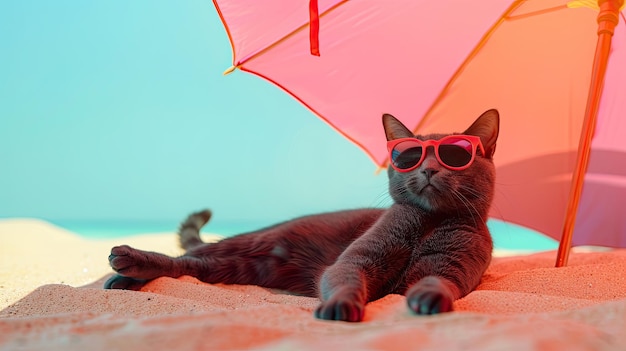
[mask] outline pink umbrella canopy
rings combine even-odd
[[[475,1],[362,0],[358,1],[316,0],[319,17],[319,34],[310,34],[311,13],[308,1],[280,0],[250,2],[242,0],[213,0],[230,38],[233,50],[233,67],[259,76],[277,85],[366,152],[378,166],[386,166],[386,151],[381,119],[382,113],[391,113],[419,133],[461,131],[486,109],[497,108],[501,116],[501,130],[495,160],[497,168],[496,198],[491,213],[491,217],[528,227],[560,240],[569,212],[577,212],[572,244],[626,247],[626,216],[622,215],[626,189],[626,63],[626,18],[623,11],[623,0],[599,1],[612,9],[608,31],[614,31],[604,82],[600,81],[600,96],[595,133],[579,202],[572,202],[571,182],[576,169],[586,170],[577,159],[592,79],[596,82],[595,63],[600,5],[594,1],[539,0],[517,1],[491,0]],[[315,39],[319,39],[319,56],[311,55],[311,49],[317,49]]]

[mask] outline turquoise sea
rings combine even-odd
[[[48,220],[53,224],[73,232],[85,238],[92,239],[106,239],[119,238],[132,235],[161,233],[166,234],[177,232],[179,222],[175,220],[150,221],[132,220]],[[211,223],[203,228],[203,232],[217,234],[226,237],[262,228],[270,223],[251,222],[221,223],[212,221]]]
[[[120,238],[125,236],[150,233],[171,233],[176,231],[178,223],[174,221],[67,221],[50,221],[53,223],[86,238],[93,239],[105,239]],[[489,225],[494,241],[495,247],[500,249],[517,250],[530,250],[535,251],[550,250],[558,248],[558,242],[551,238],[531,230],[525,228],[495,220],[490,220]],[[248,222],[238,222],[236,223],[212,223],[204,229],[206,232],[218,234],[226,237],[264,227],[272,223]]]

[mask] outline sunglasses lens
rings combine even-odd
[[[414,142],[408,141],[406,142],[402,142],[395,146],[391,153],[391,160],[396,168],[401,169],[408,169],[418,164],[421,159],[423,151],[421,144]]]
[[[450,138],[440,145],[438,150],[441,161],[447,165],[453,167],[462,167],[468,165],[471,161],[473,148],[470,141],[462,138]]]

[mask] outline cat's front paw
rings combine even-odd
[[[442,282],[432,279],[426,278],[415,285],[407,292],[406,297],[409,308],[418,315],[429,315],[453,311],[454,298],[448,288]]]
[[[119,275],[114,275],[106,281],[104,285],[104,289],[111,289],[132,290],[137,291],[141,289],[147,282],[147,280],[136,279]]]
[[[352,322],[359,322],[363,319],[364,311],[364,305],[353,300],[337,298],[338,299],[331,299],[322,303],[315,311],[315,317],[319,319]]]

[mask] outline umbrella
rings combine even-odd
[[[290,94],[336,130],[361,148],[381,167],[387,163],[380,119],[383,113],[391,113],[419,133],[455,131],[469,124],[475,116],[490,108],[498,109],[501,116],[501,132],[496,156],[497,178],[496,195],[490,216],[539,231],[561,241],[556,266],[565,266],[571,245],[595,245],[626,247],[626,221],[621,204],[626,194],[626,145],[621,136],[626,134],[626,46],[626,31],[623,0],[580,1],[550,0],[421,1],[415,0],[374,1],[316,0],[307,1],[279,0],[253,2],[241,0],[213,0],[233,47],[233,65],[226,73],[238,69],[264,78]]]

